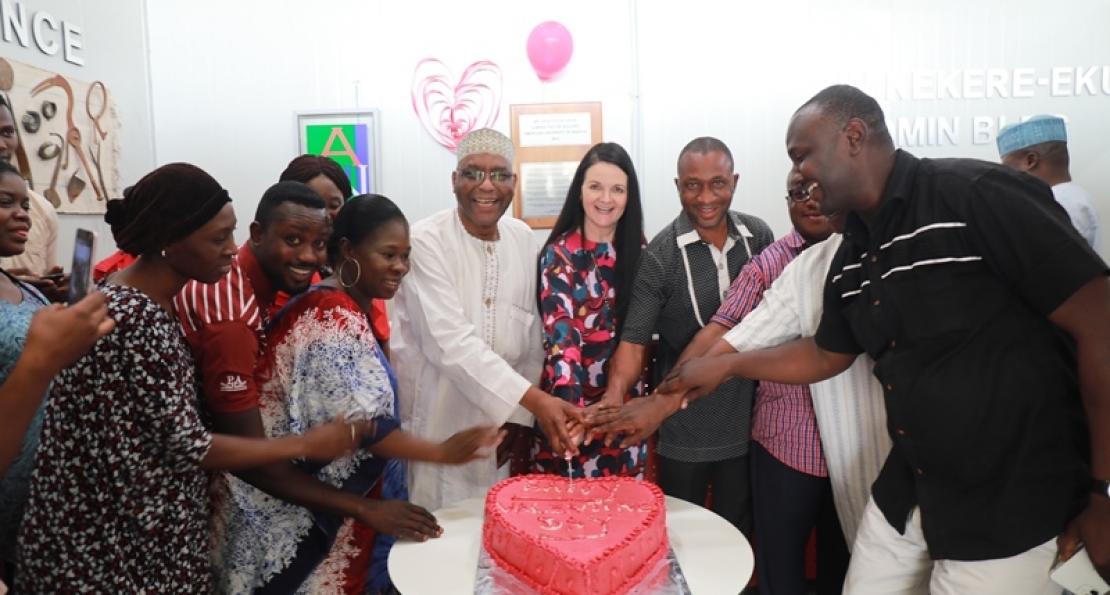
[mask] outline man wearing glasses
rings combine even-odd
[[[533,416],[557,450],[578,451],[568,436],[567,420],[582,421],[577,408],[536,388],[544,360],[536,288],[537,275],[536,240],[531,228],[515,218],[502,218],[514,198],[513,144],[505,135],[489,128],[472,131],[457,146],[458,165],[451,178],[458,205],[413,224],[411,232],[411,269],[397,295],[393,358],[398,377],[402,420],[413,433],[430,440],[443,440],[468,426],[513,423],[531,426]],[[451,468],[421,463],[410,463],[410,501],[432,510],[483,494],[497,481],[508,476],[508,467],[501,456]]]
[[[692,338],[712,319],[742,267],[774,240],[773,233],[762,219],[730,210],[738,176],[728,147],[718,139],[704,136],[688,143],[679,154],[676,184],[683,212],[651,241],[641,257],[618,349],[610,362],[606,401],[620,401],[639,378],[653,334],[660,336],[654,373],[657,381],[670,371]],[[712,509],[746,534],[751,533],[751,515],[748,454],[754,385],[751,380],[733,379],[707,398],[668,418],[660,428],[656,451],[659,456],[659,485],[665,493],[702,506],[712,486]]]

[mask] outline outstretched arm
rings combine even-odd
[[[638,399],[619,408],[606,408],[594,413],[588,421],[594,426],[593,433],[603,433],[607,442],[614,440],[619,434],[626,434],[622,445],[634,444],[652,434],[665,419],[683,406],[684,402],[710,393],[733,376],[791,384],[808,384],[832,377],[848,368],[857,356],[826,351],[817,346],[811,336],[775,347],[748,352],[693,359],[675,369],[653,395],[645,399]]]
[[[735,350],[722,351],[721,339],[730,328],[713,320],[703,327],[694,337],[684,350],[676,363],[676,367],[692,359],[712,355],[717,355]]]
[[[442,443],[430,442],[399,429],[393,430],[378,442],[368,448],[376,456],[399,459],[421,461],[449,465],[459,465],[490,456],[490,452],[506,434],[492,427],[474,427],[456,433]]]
[[[46,306],[33,316],[24,345],[23,352],[0,389],[0,419],[4,420],[5,431],[0,434],[0,478],[21,450],[24,436],[53,379],[63,368],[79,358],[98,340],[114,328],[114,321],[109,318],[104,294],[94,291],[69,309],[59,305]]]
[[[607,376],[608,381],[602,401],[608,403],[619,405],[624,402],[624,398],[637,383],[642,376],[645,358],[647,354],[647,346],[633,343],[626,341],[621,341],[609,361],[609,366]]]
[[[270,439],[245,437],[223,434],[213,434],[210,447],[200,461],[200,468],[208,470],[240,470],[279,461],[304,457],[312,460],[327,461],[349,454],[356,449],[364,436],[372,432],[373,422],[356,422],[348,424],[341,418],[309,430],[303,434]]]
[[[692,360],[674,369],[659,387],[658,392],[682,394],[687,400],[693,400],[711,392],[730,378],[736,376],[785,384],[806,385],[828,379],[846,370],[858,355],[837,353],[821,349],[812,337],[805,337],[779,346],[746,352],[720,355]]]
[[[1087,415],[1091,445],[1091,471],[1094,478],[1110,480],[1110,278],[1101,275],[1086,284],[1049,315],[1050,320],[1072,336],[1076,344],[1080,389]],[[1071,524],[1059,541],[1062,557],[1067,558],[1074,554],[1080,541],[1084,544],[1097,571],[1105,580],[1110,581],[1110,497],[1091,494],[1087,506]]]
[[[335,514],[354,518],[381,532],[419,540],[438,536],[441,531],[434,517],[423,508],[401,501],[367,499],[326,484],[286,459],[234,472],[238,477],[270,495],[290,503],[324,513]],[[265,438],[265,433],[259,411],[256,407],[241,412],[212,414],[216,431],[244,437]]]

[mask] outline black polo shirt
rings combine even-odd
[[[876,361],[875,374],[883,386],[893,448],[873,488],[875,501],[893,527],[902,532],[911,509],[918,505],[925,538],[933,559],[978,560],[1011,557],[1054,538],[1085,505],[1089,476],[1088,430],[1080,399],[1073,341],[1046,318],[1084,284],[1108,271],[1105,264],[1080,237],[1044,182],[1000,165],[965,159],[927,160],[899,151],[870,229],[854,212],[849,215],[841,248],[830,267],[817,343],[826,350],[844,353],[866,352]]]

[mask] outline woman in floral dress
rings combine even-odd
[[[643,248],[643,218],[638,182],[630,156],[616,143],[601,143],[590,149],[577,168],[562,211],[540,255],[539,297],[546,357],[540,386],[545,392],[585,408],[601,402],[607,383],[607,363],[618,343],[621,320],[627,310],[640,253]],[[598,441],[580,447],[580,455],[569,461],[553,451],[538,428],[532,451],[535,472],[577,477],[629,476],[642,477],[646,455],[644,444],[624,449],[611,447]],[[642,385],[637,385],[626,398],[642,395]]]
[[[90,352],[57,376],[46,406],[27,510],[19,535],[17,589],[20,594],[117,593],[210,593],[213,585],[208,549],[208,470],[248,468],[273,461],[303,457],[326,460],[351,452],[371,424],[330,423],[302,436],[277,440],[251,439],[209,433],[198,416],[193,361],[173,310],[172,299],[191,278],[212,284],[226,273],[237,248],[231,235],[237,222],[227,193],[206,172],[187,164],[168,164],[146,175],[122,201],[109,201],[106,217],[119,248],[139,258],[102,287],[116,329],[96,343]]]

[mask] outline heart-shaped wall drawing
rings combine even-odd
[[[494,123],[500,111],[502,84],[501,70],[495,63],[488,61],[479,61],[468,66],[457,81],[448,67],[436,58],[426,58],[418,63],[414,72],[411,93],[413,109],[425,128],[437,142],[454,152],[459,140],[472,130],[490,126]]]

